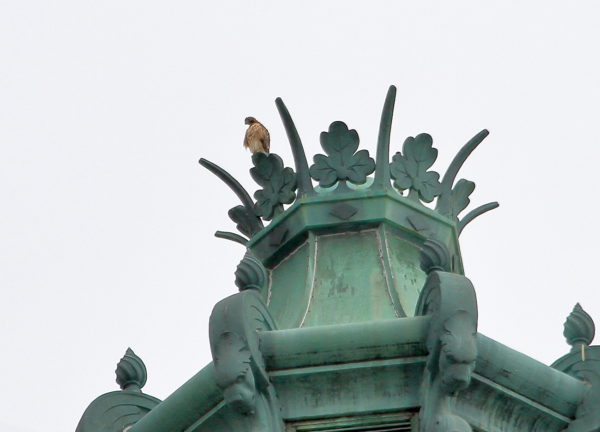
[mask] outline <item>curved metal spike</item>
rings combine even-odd
[[[214,235],[215,235],[215,237],[233,241],[242,245],[246,246],[246,245],[248,241],[249,240],[242,236],[235,233],[222,231],[216,231]]]
[[[461,148],[452,161],[442,179],[442,190],[448,190],[452,189],[454,181],[460,169],[468,157],[489,134],[489,130],[484,129],[472,138]]]
[[[389,155],[390,139],[392,122],[396,95],[396,87],[392,85],[389,87],[384,104],[381,117],[376,156],[376,165],[373,185],[372,188],[380,188],[390,186],[390,178]]]
[[[458,230],[459,236],[465,226],[471,222],[477,217],[485,213],[498,207],[500,203],[496,202],[492,202],[485,204],[478,207],[468,213],[459,221],[458,226]]]
[[[203,158],[199,160],[200,165],[201,165],[210,171],[223,181],[238,197],[248,212],[256,217],[260,226],[264,226],[258,215],[255,213],[254,204],[250,196],[243,186],[232,176],[226,171],[214,163]]]
[[[310,175],[307,160],[301,140],[289,112],[281,98],[277,98],[275,102],[289,140],[291,149],[293,154],[297,178],[297,198],[298,198],[315,194]]]

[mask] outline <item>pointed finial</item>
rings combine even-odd
[[[567,343],[573,347],[573,351],[578,349],[578,345],[589,346],[594,338],[595,332],[595,325],[589,314],[585,312],[579,303],[577,303],[567,318],[564,324],[564,330],[563,334],[567,341]]]
[[[242,291],[248,289],[256,289],[260,290],[264,288],[267,282],[268,277],[267,272],[262,263],[258,260],[248,251],[238,265],[235,272],[235,283],[241,292]]]
[[[451,271],[451,259],[450,254],[446,246],[442,243],[433,239],[427,239],[422,246],[421,253],[421,269],[427,274],[428,274],[434,271],[443,271],[447,272]]]
[[[131,348],[128,348],[125,354],[118,363],[115,371],[116,375],[116,381],[122,390],[135,391],[141,391],[141,388],[146,384],[147,374],[146,368],[141,358],[136,355]]]

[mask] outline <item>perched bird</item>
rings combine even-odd
[[[245,117],[245,124],[250,126],[246,131],[243,145],[253,153],[262,152],[268,154],[270,149],[270,136],[268,130],[259,122],[253,117]]]

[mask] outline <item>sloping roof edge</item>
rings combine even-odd
[[[260,346],[269,372],[278,376],[295,373],[301,369],[319,367],[341,365],[351,363],[364,363],[367,368],[369,361],[397,358],[415,357],[416,362],[428,354],[424,343],[430,318],[425,316],[383,321],[260,332]],[[482,334],[478,334],[477,340],[479,353],[475,373],[475,379],[494,393],[513,400],[519,404],[529,404],[543,416],[552,416],[565,422],[572,418],[587,389],[583,382],[516,351]],[[211,362],[132,427],[131,432],[160,432],[192,430],[222,402],[222,392],[215,383],[214,368]]]

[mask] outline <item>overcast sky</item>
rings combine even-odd
[[[465,270],[477,289],[482,333],[548,364],[569,350],[561,334],[564,320],[576,301],[600,320],[600,284],[593,274],[598,265],[600,233],[597,166],[600,155],[600,62],[598,58],[600,8],[597,1],[297,2],[104,1],[48,1],[0,0],[0,344],[0,430],[18,432],[72,432],[87,405],[98,395],[118,388],[114,381],[114,366],[129,345],[145,360],[149,375],[145,391],[162,400],[211,360],[206,329],[214,302],[235,292],[233,272],[243,253],[242,246],[212,237],[216,229],[233,229],[226,212],[237,200],[224,185],[196,163],[202,155],[232,172],[251,192],[257,188],[248,175],[251,160],[241,146],[246,115],[254,115],[271,130],[272,149],[291,166],[293,162],[273,100],[281,95],[293,115],[309,156],[319,151],[318,136],[333,120],[342,120],[360,133],[362,147],[374,154],[380,112],[388,85],[398,86],[391,150],[398,152],[405,137],[428,131],[440,153],[435,166],[442,173],[459,147],[485,127],[492,133],[464,165],[460,175],[477,183],[471,205],[497,200],[501,207],[470,224],[461,237]]]

